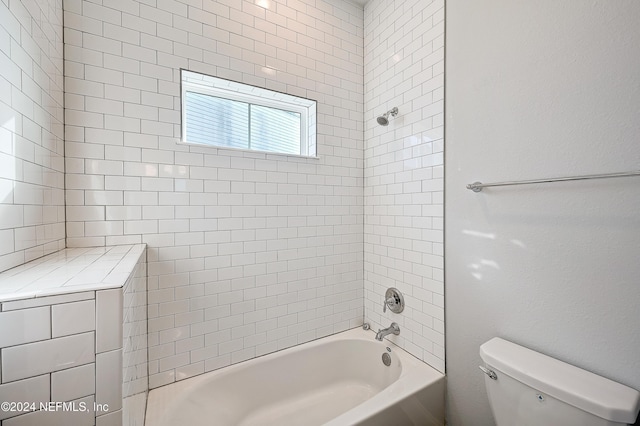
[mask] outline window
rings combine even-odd
[[[316,126],[315,122],[316,102],[310,100],[193,72],[182,70],[182,141],[186,143],[238,149],[308,156],[315,156]]]

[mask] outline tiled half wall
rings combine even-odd
[[[123,410],[123,400],[148,392],[146,317],[146,254],[143,246],[135,246],[124,253],[135,255],[126,280],[121,287],[94,291],[74,292],[48,296],[5,301],[1,303],[0,327],[4,331],[0,337],[1,378],[0,401],[14,405],[0,411],[3,426],[24,426],[37,424],[60,425],[83,425],[112,426],[126,424],[143,426],[138,420],[145,414]],[[109,248],[101,264],[98,256],[96,270],[113,268],[113,257],[109,259],[108,252],[119,248]],[[24,274],[33,273],[33,269],[46,267],[47,261],[30,268],[30,264],[23,265]]]

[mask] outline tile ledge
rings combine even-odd
[[[53,253],[0,273],[0,303],[13,301],[24,300],[83,292],[119,288],[123,287],[134,269],[136,264],[146,248],[146,244],[137,244],[87,248],[67,248]],[[91,282],[90,278],[92,271],[103,276],[98,282]],[[77,279],[79,275],[87,276],[84,283]],[[105,266],[109,272],[104,274]],[[115,264],[114,257],[119,257]]]

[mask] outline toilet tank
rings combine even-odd
[[[640,392],[608,379],[502,339],[494,338],[480,346],[480,355],[486,367],[485,383],[491,407],[497,426],[613,426],[634,424],[640,408]]]

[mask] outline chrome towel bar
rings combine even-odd
[[[481,192],[483,188],[489,187],[502,186],[522,185],[531,184],[546,183],[563,181],[586,180],[592,179],[613,178],[635,176],[640,176],[640,170],[636,171],[604,174],[585,175],[581,176],[565,177],[541,179],[517,181],[511,181],[488,183],[475,182],[467,185],[466,188],[476,192]]]

